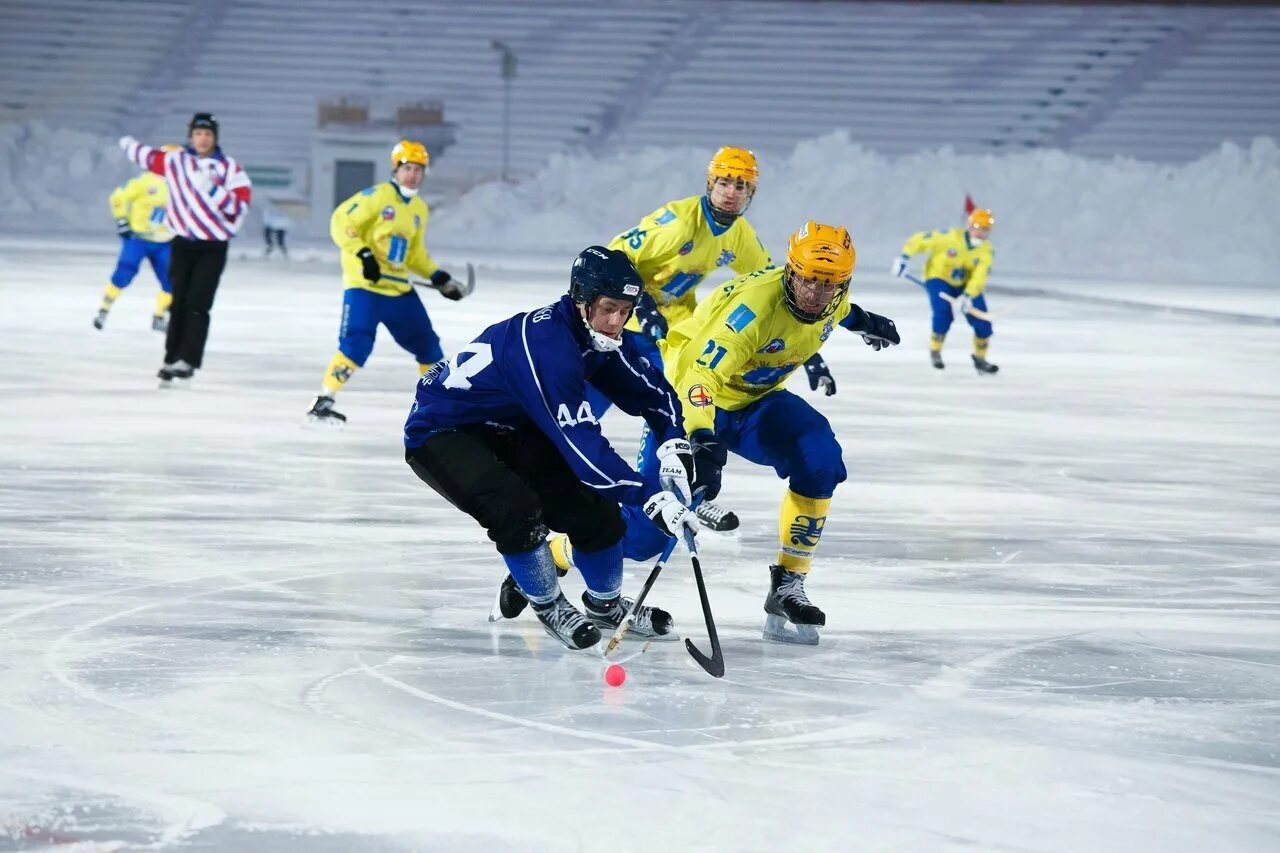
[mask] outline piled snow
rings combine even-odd
[[[1197,161],[1176,167],[1123,159],[1093,160],[1051,150],[999,155],[962,155],[945,148],[892,159],[861,147],[842,131],[801,143],[784,159],[761,158],[762,182],[748,215],[776,259],[783,253],[787,236],[809,218],[846,224],[853,234],[863,272],[884,272],[906,236],[914,231],[958,225],[965,191],[996,213],[997,275],[1020,272],[1145,280],[1268,282],[1280,264],[1280,240],[1275,240],[1275,223],[1280,220],[1280,150],[1273,139],[1257,139],[1247,150],[1230,143]],[[518,184],[487,183],[435,209],[428,241],[434,249],[482,249],[501,252],[565,255],[626,230],[665,201],[702,192],[707,150],[671,147],[555,156],[542,171]],[[109,228],[106,195],[134,171],[111,139],[31,124],[0,130],[0,227],[7,231],[100,232]]]

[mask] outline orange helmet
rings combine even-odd
[[[801,322],[812,323],[830,316],[834,312],[848,290],[851,277],[856,264],[856,254],[850,235],[844,227],[822,224],[810,220],[790,238],[787,251],[785,292],[788,308]],[[820,307],[809,303],[807,294],[797,294],[797,287],[824,290],[833,288],[828,300]]]
[[[393,171],[405,163],[417,163],[425,169],[429,166],[429,155],[424,145],[419,142],[405,139],[397,143],[391,154],[391,167]]]
[[[968,215],[968,228],[974,228],[991,229],[994,224],[994,217],[990,210],[981,208],[976,208]]]

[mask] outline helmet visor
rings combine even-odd
[[[786,294],[789,307],[797,317],[807,322],[815,322],[831,314],[834,310],[844,292],[848,290],[848,281],[836,282],[804,277],[788,269],[788,283]]]

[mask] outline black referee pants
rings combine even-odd
[[[181,359],[194,368],[200,368],[210,325],[210,313],[227,257],[228,243],[221,241],[202,241],[176,237],[172,240],[169,271],[173,298],[165,347],[165,364],[172,364]]]

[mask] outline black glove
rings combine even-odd
[[[727,462],[727,447],[710,429],[699,429],[690,436],[694,466],[694,473],[691,484],[694,495],[700,495],[707,501],[714,500],[720,492],[722,470]]]
[[[825,362],[820,354],[815,353],[812,357],[805,362],[803,366],[806,372],[811,390],[816,391],[821,388],[826,396],[833,396],[836,392],[836,383]]]
[[[885,317],[865,311],[855,304],[852,308],[850,316],[853,320],[845,326],[852,331],[861,335],[865,343],[877,351],[890,345],[896,345],[900,343],[900,338],[893,321]]]
[[[644,335],[653,340],[658,340],[666,337],[669,326],[667,319],[662,315],[653,296],[647,292],[643,292],[637,301],[635,309],[635,315]]]
[[[362,261],[363,277],[370,282],[376,282],[380,280],[381,276],[380,267],[371,249],[363,247],[355,254]]]
[[[122,217],[115,220],[118,235],[122,238],[127,239],[133,238],[134,235],[131,229],[127,218]]]
[[[438,269],[430,275],[431,286],[438,290],[444,297],[454,301],[462,300],[463,296],[462,290],[453,279],[450,273],[441,269]]]

